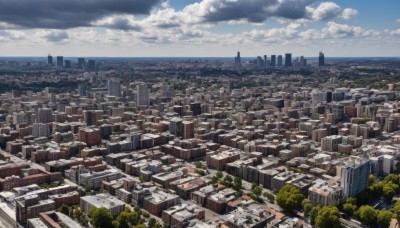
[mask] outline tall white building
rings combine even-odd
[[[115,78],[113,79],[109,79],[107,85],[108,91],[108,95],[111,96],[120,97],[121,95],[121,83],[120,79],[115,79]]]
[[[150,91],[148,87],[144,84],[141,84],[137,85],[137,106],[146,106],[150,105]]]

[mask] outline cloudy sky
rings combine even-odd
[[[0,0],[0,56],[44,56],[48,54],[70,56],[130,56],[134,57],[149,56],[233,56],[239,48],[243,56],[281,54],[290,52],[297,56],[316,56],[320,50],[327,56],[400,56],[400,0],[340,0],[328,1],[306,0],[126,0]]]

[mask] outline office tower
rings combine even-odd
[[[150,92],[148,88],[145,84],[141,84],[137,85],[137,106],[146,106],[150,105]]]
[[[370,168],[369,159],[348,157],[341,169],[341,180],[340,185],[343,189],[343,194],[345,198],[354,197],[359,193],[366,189],[368,186],[368,177]]]
[[[256,64],[257,62],[257,67],[260,68],[264,68],[265,63],[264,62],[263,58],[260,56],[258,56],[257,59]]]
[[[107,85],[108,91],[108,95],[111,96],[120,97],[121,95],[121,84],[120,79],[114,78],[113,79],[109,79]]]
[[[234,83],[232,79],[227,79],[224,84],[225,84],[225,86],[226,90],[230,92],[234,87]]]
[[[49,53],[48,58],[48,65],[53,65],[53,58]]]
[[[237,56],[235,58],[235,66],[236,70],[240,70],[241,68],[241,61],[240,52],[237,52]]]
[[[78,58],[78,67],[80,68],[84,68],[85,66],[85,59],[83,58]]]
[[[57,58],[57,67],[63,67],[64,59],[63,61],[63,56],[57,56],[56,60]]]
[[[39,108],[38,113],[38,123],[48,123],[52,122],[52,109],[48,108]]]
[[[264,55],[264,68],[267,68],[267,55]]]
[[[71,60],[65,60],[64,63],[65,68],[71,68]]]
[[[291,67],[292,65],[292,54],[290,53],[286,53],[285,56],[285,67]]]
[[[78,86],[78,92],[79,96],[87,96],[87,87],[85,83],[80,83]]]
[[[96,67],[96,61],[94,60],[88,60],[87,69],[92,70],[94,70]]]
[[[305,68],[307,64],[307,60],[303,57],[305,56],[300,56],[300,68]]]
[[[324,66],[325,65],[324,54],[323,52],[319,52],[319,66]]]
[[[189,139],[194,137],[194,123],[190,121],[184,121],[182,122],[183,126],[183,139]]]
[[[174,105],[173,108],[174,113],[176,113],[180,116],[184,115],[183,114],[183,106],[178,105]]]
[[[278,55],[278,61],[277,65],[278,67],[282,67],[283,63],[283,59],[282,55]]]
[[[271,59],[270,66],[275,67],[276,65],[276,55],[271,55]]]

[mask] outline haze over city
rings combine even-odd
[[[151,57],[187,56],[192,57],[224,57],[231,56],[232,50],[241,50],[244,56],[257,56],[260,49],[267,53],[282,53],[289,52],[307,56],[314,56],[319,51],[323,51],[332,56],[341,57],[398,56],[400,37],[400,16],[398,12],[400,5],[399,0],[371,1],[350,1],[344,0],[334,1],[298,0],[174,0],[165,1],[157,0],[107,0],[91,1],[69,0],[58,1],[48,0],[6,0],[0,2],[0,56],[41,56],[51,53],[55,55],[76,56]]]

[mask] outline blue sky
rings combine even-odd
[[[250,56],[291,53],[295,56],[316,56],[319,51],[324,51],[326,56],[400,56],[400,0],[338,0],[334,1],[306,0],[171,0],[99,0],[95,1],[81,0],[14,0],[12,1],[0,1],[0,46],[2,56],[39,56],[47,54],[73,56],[233,56],[236,50],[240,49],[243,56]]]

